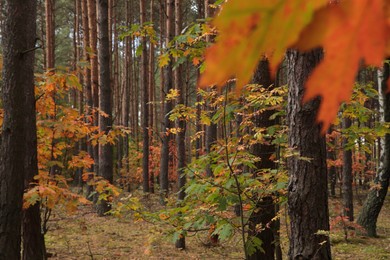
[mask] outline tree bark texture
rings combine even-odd
[[[100,68],[99,83],[99,104],[101,111],[108,115],[106,116],[99,115],[99,130],[107,135],[112,126],[112,110],[111,97],[110,74],[110,59],[108,29],[108,0],[98,0],[99,36],[99,64]],[[113,152],[112,144],[108,143],[99,146],[99,175],[111,183],[113,182],[113,157],[112,150]],[[104,200],[97,204],[98,214],[102,217],[110,208],[108,202]]]
[[[251,215],[249,219],[248,232],[249,236],[255,236],[261,240],[262,244],[261,246],[263,250],[257,248],[253,255],[248,256],[250,260],[260,259],[269,260],[275,259],[274,222],[273,220],[276,214],[274,200],[272,196],[266,196],[266,197],[258,199],[257,208]],[[257,143],[252,146],[252,153],[261,160],[255,164],[257,169],[275,169],[275,165],[274,161],[270,159],[276,150],[275,146],[271,144],[263,144]],[[261,85],[268,90],[272,90],[273,86],[273,82],[271,79],[268,60],[264,59],[260,61],[253,78],[253,83]],[[275,120],[269,120],[270,116],[276,111],[272,110],[266,110],[263,112],[255,116],[254,120],[255,127],[266,128],[275,124]],[[258,225],[264,228],[260,233],[258,230]]]
[[[331,259],[329,237],[315,233],[321,230],[329,231],[328,195],[327,188],[326,147],[325,139],[320,133],[320,126],[315,123],[316,116],[316,112],[319,106],[319,99],[311,101],[303,105],[302,100],[304,89],[304,85],[310,73],[318,63],[322,57],[322,50],[316,50],[306,53],[302,53],[292,50],[287,53],[288,75],[288,84],[289,88],[288,99],[288,108],[289,146],[300,155],[289,158],[287,164],[289,173],[288,196],[288,210],[290,218],[290,239],[289,258],[294,260],[299,259]],[[306,157],[311,160],[303,160],[298,157]]]
[[[365,228],[369,237],[377,237],[376,227],[377,219],[381,210],[386,197],[389,185],[390,177],[390,134],[386,134],[384,144],[383,158],[380,159],[383,161],[383,168],[380,168],[375,180],[375,183],[380,185],[380,189],[372,189],[369,193],[365,201],[360,214],[358,218],[357,223]],[[381,85],[382,89],[382,93],[384,97],[384,116],[385,122],[390,122],[390,94],[387,90],[387,85],[386,83],[389,77],[389,64],[385,62],[384,66],[383,77]]]
[[[343,170],[342,174],[343,174],[342,178],[343,204],[343,208],[344,216],[348,217],[349,220],[352,221],[354,220],[353,199],[353,192],[352,185],[353,181],[352,170],[352,149],[347,149],[348,143],[348,138],[343,136]],[[351,127],[352,123],[351,118],[344,118],[342,124],[343,122],[343,129],[345,130]]]
[[[185,143],[186,127],[186,122],[184,118],[179,118],[176,122],[176,126],[179,130],[176,137],[177,147],[177,151],[178,163],[177,167],[178,183],[178,190],[179,188],[178,196],[178,200],[180,204],[184,200],[185,196],[184,185],[185,187],[186,179],[184,169],[186,165],[186,147]],[[179,105],[184,105],[184,95],[183,72],[183,65],[178,65],[175,71],[175,82],[176,88],[179,92],[177,103]],[[175,0],[175,32],[176,36],[181,35],[182,25],[182,15],[181,0]],[[185,236],[181,235],[175,244],[176,248],[185,249],[186,246],[185,241]]]
[[[3,73],[3,99],[4,117],[3,121],[0,166],[0,260],[6,260],[10,259],[16,260],[21,258],[21,236],[22,214],[23,194],[25,187],[25,178],[36,174],[37,167],[36,162],[36,149],[34,137],[36,135],[35,128],[35,115],[34,76],[34,51],[27,51],[35,47],[36,29],[36,1],[8,0],[5,3],[7,13],[3,37],[3,62],[4,66]],[[32,169],[26,169],[29,165]]]
[[[330,184],[329,190],[330,194],[330,195],[334,197],[336,194],[336,189],[335,191],[337,178],[336,167],[333,165],[329,167],[328,172],[328,180]],[[331,151],[328,146],[327,149],[327,159],[334,161],[336,160],[336,153],[333,147]],[[333,132],[333,128],[331,126],[328,131],[328,134],[330,134]],[[332,141],[335,145],[336,141],[337,140],[333,140]]]
[[[46,28],[46,68],[47,70],[54,69],[55,65],[55,21],[54,12],[55,0],[46,0],[45,3]]]
[[[161,135],[162,143],[161,152],[160,175],[160,180],[161,192],[165,197],[168,193],[168,187],[169,183],[168,178],[169,152],[169,145],[170,135],[167,135],[167,129],[171,128],[171,123],[169,119],[168,113],[172,110],[172,102],[170,101],[164,100],[163,113],[162,137]],[[169,43],[174,37],[174,16],[175,0],[167,0],[166,3],[166,10],[167,15],[166,22],[166,47]],[[163,95],[165,100],[166,93],[167,95],[173,87],[173,60],[171,59],[165,70],[165,81]]]
[[[217,139],[217,126],[218,125],[211,121],[210,125],[206,126],[206,144],[205,146],[207,155],[208,154],[210,154],[212,150],[212,147],[215,143]],[[210,7],[211,4],[214,4],[215,0],[205,0],[205,18],[213,17],[214,13],[215,10]],[[214,100],[210,100],[208,105],[209,113],[209,117],[212,118],[215,114],[217,108],[214,106],[210,105],[210,103],[214,103]],[[211,177],[214,175],[212,169],[211,164],[211,160],[210,158],[210,163],[207,165],[206,170],[206,176]],[[210,42],[213,39],[209,36],[206,36],[206,41]],[[210,91],[213,91],[211,87]]]
[[[143,147],[142,168],[143,176],[143,192],[149,192],[149,103],[149,96],[148,73],[148,68],[147,45],[147,40],[146,36],[143,36],[141,41],[142,41],[142,49],[141,80],[141,88],[143,92],[142,99],[142,125]],[[140,0],[140,14],[141,26],[145,25],[146,19],[146,0]]]
[[[93,107],[95,108],[99,108],[99,86],[98,88],[99,82],[99,73],[97,53],[97,29],[96,6],[96,0],[87,0],[88,6],[88,10],[89,44],[89,48],[93,55],[90,55],[91,69],[91,84]],[[92,147],[93,152],[94,164],[94,168],[95,174],[99,175],[99,146],[95,145],[97,146]],[[99,115],[96,110],[93,114],[93,124],[98,127],[98,121]]]

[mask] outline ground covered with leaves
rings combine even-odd
[[[104,217],[98,217],[91,206],[81,206],[76,214],[70,215],[61,209],[56,209],[50,221],[49,231],[46,237],[47,250],[50,255],[49,259],[183,259],[243,259],[242,247],[240,240],[240,234],[235,234],[229,242],[225,242],[215,245],[210,245],[207,231],[190,234],[186,240],[187,250],[176,250],[169,234],[170,227],[163,224],[155,224],[144,221],[135,221],[129,216],[124,216],[120,218],[110,216]],[[331,232],[332,254],[335,259],[348,259],[359,260],[374,259],[378,260],[385,259],[390,259],[390,199],[388,198],[378,219],[378,232],[379,238],[369,238],[348,229],[347,242],[345,236],[344,223],[335,220],[339,213],[339,198],[331,198],[330,205],[333,226]],[[286,227],[285,215],[282,211],[282,250],[287,260],[288,247]],[[151,195],[146,201],[150,209],[160,208],[158,196]],[[356,201],[357,213],[360,209],[359,200]]]

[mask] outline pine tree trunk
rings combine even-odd
[[[184,185],[185,187],[186,179],[184,169],[186,165],[186,148],[185,143],[186,127],[186,123],[185,118],[179,118],[176,122],[176,126],[179,130],[176,137],[178,163],[177,167],[178,183],[178,190],[179,188],[178,197],[178,202],[180,203],[184,200],[185,196]],[[182,65],[178,65],[175,71],[175,84],[179,94],[177,102],[177,105],[184,105],[184,96],[183,67]],[[181,33],[182,27],[182,10],[180,0],[175,0],[175,33],[178,37]],[[185,249],[186,246],[185,241],[185,236],[181,235],[175,244],[176,248]],[[176,46],[177,48],[180,46]]]
[[[148,105],[149,99],[148,70],[147,44],[147,39],[145,35],[141,41],[143,46],[142,50],[141,75],[141,88],[143,92],[142,99],[142,126],[143,148],[142,166],[143,176],[143,192],[149,192],[149,103]],[[146,0],[140,0],[140,14],[141,26],[144,26],[146,21]]]
[[[149,132],[149,143],[151,147],[153,144],[153,135],[154,127],[156,124],[155,115],[156,117],[156,107],[155,103],[156,97],[155,85],[154,70],[154,53],[155,51],[154,44],[150,43],[149,54],[149,64],[148,73],[149,95]],[[155,184],[154,185],[155,179],[154,172],[152,169],[150,172],[150,192],[153,193],[155,192],[154,188]],[[153,25],[154,5],[154,0],[150,0],[150,23],[152,23]]]
[[[288,197],[288,210],[290,218],[290,241],[289,258],[293,260],[304,259],[315,259],[322,260],[331,258],[329,238],[327,236],[316,234],[320,230],[329,231],[328,195],[327,188],[326,147],[325,139],[320,133],[320,126],[316,124],[316,113],[319,106],[319,100],[311,101],[302,106],[302,98],[304,90],[304,84],[310,73],[322,57],[322,51],[318,50],[307,53],[300,53],[292,50],[287,53],[288,71],[288,84],[289,88],[288,103],[288,108],[289,146],[299,153],[299,156],[294,156],[289,158],[287,163],[289,174]],[[299,158],[300,156],[310,158],[310,161]]]
[[[389,185],[390,177],[390,134],[386,134],[384,144],[383,158],[380,159],[383,160],[383,168],[379,168],[375,181],[375,183],[380,185],[380,189],[372,189],[369,193],[365,201],[360,214],[358,218],[357,223],[366,229],[368,236],[373,237],[377,237],[376,226],[377,220],[382,207],[386,197]],[[385,62],[384,67],[383,78],[381,83],[382,93],[384,97],[384,118],[385,122],[390,122],[390,93],[387,92],[386,83],[389,77],[389,64]]]
[[[108,115],[106,116],[99,115],[99,130],[107,135],[112,127],[112,111],[111,96],[110,73],[110,58],[108,28],[108,0],[98,0],[99,36],[99,69],[100,73],[99,78],[99,104],[101,111]],[[111,183],[113,182],[113,165],[112,144],[108,143],[99,146],[99,175]],[[110,210],[110,206],[107,201],[103,200],[97,205],[98,215],[103,216],[106,212]]]
[[[353,201],[353,193],[352,184],[353,180],[352,171],[352,149],[347,149],[348,141],[347,137],[343,137],[343,174],[342,178],[343,204],[343,208],[344,216],[348,217],[349,220],[352,221],[354,220]],[[350,128],[352,124],[351,118],[343,118],[343,130]]]
[[[165,80],[164,91],[162,96],[164,97],[163,118],[162,135],[161,137],[162,141],[161,153],[160,174],[160,179],[161,193],[165,198],[168,194],[168,188],[169,184],[168,180],[169,150],[169,145],[170,135],[167,134],[167,129],[171,128],[171,123],[169,119],[168,113],[172,110],[172,102],[165,100],[165,96],[173,89],[173,61],[171,58],[169,62],[165,69]],[[168,46],[169,42],[173,39],[174,35],[174,16],[175,0],[167,0],[166,3],[167,12],[166,25],[166,45]]]
[[[258,237],[262,242],[261,249],[256,249],[254,253],[247,258],[253,260],[259,259],[270,260],[275,259],[274,222],[273,220],[276,215],[274,200],[272,196],[267,196],[263,198],[258,198],[255,200],[259,201],[249,219],[248,230],[248,235]],[[275,145],[265,144],[254,144],[252,148],[252,152],[256,157],[260,158],[260,161],[256,163],[256,169],[275,169],[275,164],[271,158],[271,157],[276,151]],[[270,73],[268,60],[264,59],[260,61],[260,62],[253,78],[253,83],[261,85],[270,91],[274,87]],[[275,125],[275,121],[268,118],[276,112],[273,110],[267,110],[257,116],[254,123],[255,127],[266,128]],[[258,226],[260,225],[265,228],[260,233],[258,230]]]
[[[337,176],[336,169],[337,168],[333,165],[329,167],[328,172],[328,180],[330,184],[330,194],[333,198],[336,194],[336,190],[335,192]],[[327,149],[327,159],[334,161],[336,160],[336,153],[333,147],[332,150]],[[331,126],[329,130],[328,129],[328,134],[330,134],[333,132],[333,128]],[[336,142],[334,139],[333,141],[334,145]]]
[[[3,87],[2,91],[4,115],[2,130],[0,176],[0,259],[8,259],[17,260],[21,258],[21,231],[22,221],[31,223],[37,216],[33,208],[29,209],[22,220],[22,213],[23,195],[26,181],[37,173],[36,127],[34,85],[34,51],[27,51],[35,46],[36,30],[36,1],[6,0],[6,10],[7,16],[5,22],[3,38]],[[40,230],[36,233],[39,223],[34,223],[31,230],[24,229],[24,238],[40,237]],[[27,249],[32,247],[31,241],[27,240]],[[38,256],[44,252],[37,252]]]
[[[99,73],[98,69],[97,46],[97,29],[96,6],[96,0],[87,0],[88,6],[88,16],[89,38],[89,48],[93,55],[90,55],[91,69],[91,77],[92,103],[94,108],[99,108],[99,86],[98,88],[99,83],[98,79]],[[97,145],[92,148],[93,152],[94,164],[94,170],[95,174],[99,175],[99,146]],[[93,114],[93,122],[94,126],[98,126],[98,121],[99,115],[96,110]]]
[[[218,125],[211,121],[210,125],[206,126],[206,142],[205,149],[206,147],[206,152],[208,155],[212,152],[212,147],[215,143],[217,139],[217,126]],[[205,0],[205,18],[213,17],[214,11],[213,13],[213,9],[209,6],[215,2],[215,0]],[[214,100],[210,100],[208,106],[209,113],[209,117],[211,118],[215,115],[216,107],[215,107],[209,104],[214,102]],[[213,172],[211,168],[211,159],[210,162],[207,166],[206,169],[206,176],[211,177],[213,177]],[[206,36],[206,41],[210,42],[211,40],[210,36]],[[213,91],[212,87],[209,91]]]
[[[46,0],[45,4],[46,26],[46,70],[54,69],[55,65],[55,27],[54,10],[55,0]]]

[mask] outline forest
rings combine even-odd
[[[390,178],[390,2],[386,0],[243,0],[0,0],[0,94],[0,260],[93,259],[219,259],[269,260],[390,259],[390,200],[387,195]]]

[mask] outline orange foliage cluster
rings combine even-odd
[[[269,59],[274,74],[283,57],[285,52],[288,48],[294,47],[304,51],[323,46],[325,55],[323,60],[314,71],[306,84],[305,101],[321,95],[322,101],[317,120],[323,122],[324,130],[328,128],[335,118],[341,102],[350,100],[356,73],[362,61],[367,65],[380,66],[385,58],[390,56],[390,0],[345,0],[341,1],[315,0],[250,1],[230,0],[223,7],[221,13],[213,22],[219,31],[216,44],[210,47],[206,53],[206,69],[200,81],[201,86],[215,85],[222,87],[232,76],[237,76],[237,86],[238,90],[249,81],[260,58],[265,57]]]

